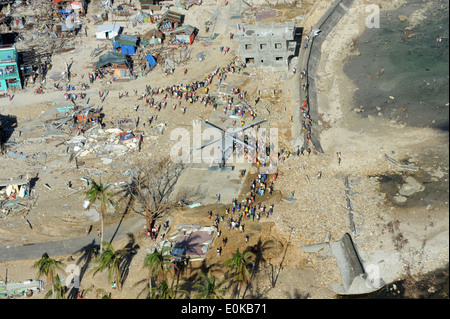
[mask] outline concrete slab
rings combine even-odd
[[[183,192],[191,195],[186,199],[190,202],[195,203],[199,203],[202,205],[217,203],[216,194],[220,194],[220,202],[227,203],[231,203],[234,198],[236,198],[241,191],[244,179],[240,177],[240,171],[243,169],[249,170],[251,164],[245,163],[242,164],[238,163],[233,165],[235,168],[231,171],[214,171],[208,170],[208,165],[204,164],[192,164],[187,167],[181,175],[174,191],[174,196],[180,196]]]

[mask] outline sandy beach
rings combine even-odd
[[[229,240],[221,256],[216,256],[216,248],[222,246],[222,240],[216,237],[204,260],[208,267],[217,266],[239,249],[259,244],[263,248],[264,261],[246,294],[246,298],[294,299],[330,299],[338,297],[333,287],[342,282],[340,270],[335,257],[328,248],[308,253],[298,249],[308,245],[340,240],[346,233],[350,233],[365,266],[375,266],[380,276],[389,285],[384,290],[391,294],[400,294],[389,284],[408,278],[409,290],[402,296],[414,298],[435,292],[442,283],[429,284],[425,290],[416,289],[413,284],[423,279],[422,275],[441,269],[448,271],[449,252],[448,169],[449,148],[448,131],[426,128],[411,127],[383,115],[362,117],[365,108],[354,104],[354,94],[363,78],[351,79],[343,72],[349,56],[360,55],[357,45],[350,45],[365,31],[367,14],[365,1],[356,1],[323,42],[321,59],[317,72],[320,137],[323,153],[296,156],[295,131],[299,124],[288,121],[297,103],[291,99],[299,84],[290,72],[273,72],[250,68],[245,69],[247,74],[229,74],[226,83],[246,91],[250,102],[261,96],[261,101],[255,108],[259,118],[268,119],[268,127],[278,128],[279,149],[290,150],[292,155],[279,163],[274,195],[259,198],[264,205],[274,205],[274,214],[257,222],[246,222],[247,244],[243,235],[219,225]],[[146,84],[161,87],[201,80],[218,66],[224,67],[236,58],[238,43],[228,38],[234,24],[215,26],[221,32],[211,46],[203,46],[200,39],[192,45],[191,58],[204,51],[206,58],[203,62],[193,58],[176,69],[174,74],[165,75],[159,65],[145,77],[128,82],[96,81],[87,92],[91,105],[102,105],[106,124],[113,128],[119,119],[159,115],[156,124],[163,123],[165,134],[157,135],[148,127],[140,127],[146,134],[141,151],[129,157],[116,160],[110,166],[99,164],[98,157],[78,171],[67,159],[65,138],[54,138],[38,144],[26,140],[47,134],[42,123],[55,118],[55,106],[67,105],[61,92],[50,92],[37,96],[31,87],[15,94],[12,101],[0,100],[0,113],[17,117],[17,126],[11,138],[19,145],[14,151],[29,155],[27,159],[2,156],[0,160],[0,175],[3,180],[41,171],[35,186],[36,201],[27,216],[10,215],[0,219],[0,239],[2,247],[59,240],[84,236],[86,226],[98,227],[98,221],[93,222],[83,209],[85,182],[79,179],[90,173],[109,175],[114,169],[116,183],[139,161],[157,161],[176,143],[168,138],[170,131],[178,127],[192,128],[192,122],[200,115],[220,123],[221,107],[215,112],[201,105],[185,103],[187,109],[184,115],[179,108],[172,110],[172,105],[158,113],[150,109],[134,95],[134,89],[143,92]],[[140,293],[145,286],[142,264],[146,254],[155,245],[143,230],[134,234],[139,249],[133,258],[123,290],[112,290],[105,273],[93,274],[89,270],[83,277],[81,289],[87,290],[85,298],[100,298],[94,291],[99,288],[109,291],[113,299],[145,298]],[[305,1],[294,9],[287,4],[269,6],[257,0],[248,2],[258,8],[271,8],[278,11],[278,16],[295,22],[306,30],[310,30],[331,5],[331,0]],[[91,70],[90,51],[99,44],[91,27],[76,50],[52,57],[53,67],[49,74],[60,72],[74,55],[72,82],[76,83]],[[224,214],[227,202],[198,207],[173,209],[167,216],[174,224],[212,225],[206,213],[211,209],[218,214]],[[231,0],[227,8],[222,2],[204,0],[202,5],[187,10],[185,23],[200,26],[199,36],[208,36],[203,27],[210,17],[210,10],[228,10],[235,0]],[[34,260],[20,260],[0,263],[0,280],[8,271],[8,278],[16,282],[35,277]],[[257,167],[249,167],[241,192],[235,196],[241,201],[249,196],[249,183],[258,173]],[[383,16],[408,2],[379,0],[372,3],[381,7]],[[423,14],[429,6],[425,3],[413,12],[408,21],[413,27],[425,18]],[[198,261],[184,274],[187,282],[195,283],[202,265]],[[122,216],[121,211],[108,215],[105,227],[114,226]],[[402,164],[420,168],[412,171],[395,165],[388,158]],[[116,248],[125,246],[130,239],[125,238],[113,243]],[[100,104],[98,91],[108,91],[108,97]],[[139,33],[151,27],[144,24],[130,30]],[[230,54],[224,54],[218,50],[220,46],[231,46]],[[118,100],[118,93],[129,91],[129,96]],[[42,299],[45,294],[35,294],[29,298]],[[69,256],[55,256],[66,263]],[[351,203],[353,214],[349,216],[348,199]],[[129,213],[125,218],[142,218]],[[72,181],[72,188],[65,187],[67,181]],[[284,200],[294,193],[292,202]],[[339,151],[342,159],[339,163],[336,156]],[[72,254],[76,261],[82,254]],[[271,282],[275,271],[277,280]],[[32,223],[32,230],[26,220]]]

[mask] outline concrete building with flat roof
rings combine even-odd
[[[281,70],[288,70],[290,59],[297,54],[297,50],[296,30],[294,22],[288,22],[284,24],[275,24],[277,23],[265,24],[243,25],[235,36],[239,43],[238,55],[241,57],[241,61],[245,62],[250,67],[271,68]]]
[[[18,65],[18,54],[16,49],[14,45],[6,44],[0,44],[0,91],[4,91],[11,87],[17,87],[21,88],[20,72]]]

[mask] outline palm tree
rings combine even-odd
[[[197,289],[200,291],[193,297],[195,298],[202,299],[200,298],[207,299],[222,299],[222,297],[218,294],[223,294],[228,290],[224,289],[220,289],[220,287],[227,281],[225,280],[221,281],[220,283],[216,284],[216,278],[212,275],[209,276],[205,275],[202,271],[201,275],[203,279],[203,283],[194,285],[193,288]]]
[[[64,287],[61,283],[61,281],[58,274],[55,277],[55,281],[52,287],[52,291],[48,291],[46,295],[45,294],[45,299],[47,299],[52,295],[56,292],[55,297],[57,299],[66,299],[65,296],[65,292]]]
[[[98,271],[102,272],[103,270],[108,269],[108,277],[109,283],[114,278],[120,289],[120,284],[122,279],[121,274],[120,264],[125,256],[130,252],[124,249],[115,251],[112,245],[107,242],[103,242],[106,248],[104,252],[100,256],[94,260],[94,264],[95,263],[99,265],[94,269],[94,276]]]
[[[243,254],[237,249],[235,254],[231,257],[225,261],[223,265],[229,268],[227,272],[233,273],[231,277],[232,281],[237,283],[239,289],[238,290],[237,296],[239,296],[239,292],[241,287],[243,283],[249,283],[251,280],[251,275],[247,267],[248,262],[254,254],[252,252],[248,251]]]
[[[109,293],[105,290],[101,288],[97,288],[99,289],[96,289],[96,295],[97,297],[101,297],[101,299],[111,299],[111,293]]]
[[[151,288],[150,293],[151,291],[151,296],[150,294],[151,299],[175,299],[176,295],[176,293],[180,293],[180,292],[188,296],[188,292],[184,290],[178,290],[177,287],[179,285],[172,285],[172,288],[168,285],[167,281],[163,280],[162,280],[157,287]]]
[[[91,286],[85,290],[86,293],[90,291],[94,291],[96,295],[97,298],[104,299],[111,299],[111,293],[106,291],[105,289],[101,288],[95,288],[94,285],[91,284]]]
[[[109,181],[105,184],[103,184],[100,177],[99,184],[90,178],[91,188],[85,192],[86,197],[89,201],[88,209],[97,201],[100,203],[100,208],[99,213],[101,221],[101,228],[100,249],[100,253],[102,252],[103,246],[102,247],[103,241],[104,225],[104,221],[106,217],[106,208],[108,204],[116,206],[115,202],[112,199],[114,193],[108,192],[110,186]]]
[[[152,290],[151,284],[151,280],[153,276],[157,276],[158,280],[162,280],[166,279],[166,274],[171,268],[171,264],[172,264],[171,260],[172,256],[166,252],[171,248],[167,246],[164,246],[159,253],[156,247],[153,253],[149,254],[145,257],[143,267],[149,269],[149,275],[148,280],[150,291]]]
[[[58,269],[62,271],[62,263],[61,261],[57,261],[49,257],[48,253],[44,253],[41,258],[41,259],[37,261],[33,264],[33,268],[37,268],[38,274],[37,272],[37,276],[39,279],[42,275],[46,275],[47,281],[51,284],[52,288],[52,295],[54,295],[55,274]]]

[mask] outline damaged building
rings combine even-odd
[[[274,23],[268,24],[259,24],[240,26],[240,29],[236,35],[236,39],[240,42],[238,52],[241,58],[249,67],[268,68],[279,70],[287,70],[291,59],[298,54],[298,49],[300,42],[298,39],[298,31],[293,22],[288,22],[284,24],[278,24]]]
[[[19,69],[18,62],[18,54],[15,45],[3,44],[2,45],[0,41],[0,91],[4,91],[11,87],[17,87],[21,88],[21,82]]]

